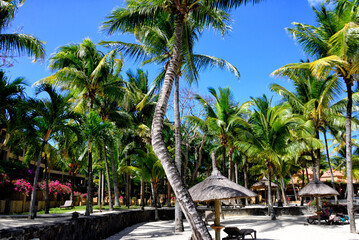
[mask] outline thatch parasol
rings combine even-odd
[[[320,219],[319,204],[318,197],[326,197],[338,195],[340,194],[334,189],[316,179],[314,179],[314,180],[308,183],[304,188],[299,191],[298,195],[304,197],[316,197],[317,211],[319,225],[320,223]]]
[[[253,184],[251,188],[253,189],[260,190],[264,190],[268,188],[269,184],[268,178],[264,177],[260,181],[254,184]],[[272,182],[271,185],[271,187],[275,189],[276,188],[278,188],[278,185]]]
[[[220,230],[224,227],[220,225],[220,200],[233,199],[255,197],[257,194],[246,188],[231,181],[220,173],[216,166],[215,154],[216,153],[212,152],[212,160],[213,170],[211,176],[189,189],[189,191],[192,197],[193,201],[198,202],[207,201],[215,201],[215,216],[214,225],[210,226],[215,230],[215,239],[218,240],[220,239]]]

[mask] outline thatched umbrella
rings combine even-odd
[[[320,225],[320,220],[319,203],[318,198],[321,197],[326,197],[338,195],[340,194],[334,189],[323,183],[315,178],[314,180],[310,182],[304,187],[299,191],[298,195],[304,197],[316,197],[318,220],[318,221]]]
[[[216,166],[215,152],[212,152],[212,160],[213,170],[211,175],[203,181],[189,189],[189,191],[192,197],[193,201],[198,202],[202,202],[215,201],[215,216],[214,225],[210,226],[215,230],[215,239],[218,240],[220,239],[220,230],[224,227],[220,225],[220,200],[234,199],[255,197],[257,194],[246,188],[231,181],[220,173]]]
[[[269,185],[269,183],[268,179],[264,176],[260,181],[252,185],[251,189],[263,190],[267,189]],[[278,185],[272,182],[271,185],[271,187],[275,189],[276,188],[278,188]]]
[[[254,189],[260,191],[264,190],[265,192],[265,197],[267,194],[265,190],[267,190],[269,186],[269,180],[264,176],[261,180],[252,185],[251,189],[253,190]],[[271,183],[271,188],[274,189],[278,188],[278,185],[272,182]]]

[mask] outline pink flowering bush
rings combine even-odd
[[[14,190],[21,193],[25,194],[27,197],[32,191],[32,187],[30,183],[23,179],[19,179],[12,181],[12,183],[15,187]]]
[[[57,180],[55,181],[50,181],[49,184],[49,191],[50,195],[52,193],[55,195],[61,195],[70,194],[71,192],[71,184],[69,183],[62,184]],[[41,181],[38,185],[39,188],[44,191],[46,190],[46,183],[45,181]]]
[[[81,198],[86,198],[87,194],[85,193],[83,193],[76,191],[74,193],[75,198],[77,196]]]
[[[4,187],[11,183],[10,179],[9,179],[8,175],[4,174],[6,173],[1,173],[0,176],[0,187]]]

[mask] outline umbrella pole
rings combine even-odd
[[[210,226],[214,229],[215,233],[215,240],[220,240],[220,233],[221,229],[225,226],[221,226],[220,223],[220,200],[215,199],[215,214],[214,225]]]

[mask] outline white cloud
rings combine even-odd
[[[319,4],[320,4],[326,0],[308,0],[308,1],[311,6],[315,6]]]

